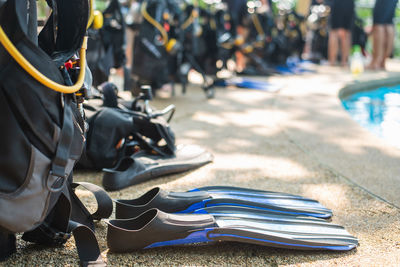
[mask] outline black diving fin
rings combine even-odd
[[[103,180],[103,187],[108,191],[114,191],[123,189],[133,185],[148,181],[158,177],[188,171],[200,167],[213,161],[213,156],[201,147],[194,145],[178,145],[176,148],[175,154],[170,156],[157,155],[153,155],[146,153],[139,153],[121,160],[114,169],[103,169],[104,173]]]
[[[111,252],[130,252],[135,250],[167,246],[201,243],[213,243],[223,241],[230,241],[255,244],[264,246],[304,250],[324,250],[347,251],[355,248],[359,241],[342,227],[316,218],[273,214],[259,218],[247,218],[221,215],[199,214],[169,214],[156,209],[151,209],[135,218],[120,220],[108,220],[107,244]]]
[[[196,189],[186,192],[168,192],[164,191],[159,188],[154,188],[137,199],[127,200],[116,200],[116,219],[123,219],[133,218],[138,216],[149,209],[156,208],[164,212],[173,213],[208,213],[213,214],[213,210],[208,208],[221,206],[240,207],[244,207],[262,211],[281,214],[294,215],[310,216],[318,218],[329,219],[332,215],[332,211],[315,200],[296,195],[267,191],[256,190],[244,188],[232,187],[215,186],[213,187],[205,187]]]

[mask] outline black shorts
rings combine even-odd
[[[244,16],[247,14],[247,0],[226,0],[225,2],[227,3],[229,12],[233,20],[233,22],[235,26],[240,25],[242,25]]]
[[[393,24],[393,20],[395,13],[396,8],[398,1],[399,0],[376,0],[375,6],[373,12],[373,24],[381,24],[385,25],[389,24]]]
[[[354,14],[355,5],[354,4],[354,0],[333,0],[333,2],[331,8],[331,14],[330,21],[331,29],[337,29],[341,28],[350,30],[352,26]]]

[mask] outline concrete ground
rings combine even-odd
[[[330,266],[400,266],[400,210],[394,206],[400,207],[400,150],[392,147],[359,126],[342,107],[338,95],[341,89],[350,84],[349,90],[366,88],[376,80],[391,79],[389,83],[400,83],[400,72],[365,73],[356,80],[347,71],[330,67],[317,67],[317,72],[294,76],[279,76],[268,78],[269,82],[282,84],[282,89],[276,93],[230,88],[218,88],[216,98],[207,102],[202,91],[196,86],[191,86],[184,97],[180,93],[172,99],[156,99],[152,105],[161,108],[173,102],[177,107],[177,112],[171,126],[177,135],[177,143],[202,145],[215,155],[215,162],[190,173],[161,178],[111,194],[113,198],[135,198],[157,185],[166,190],[182,190],[209,185],[229,185],[299,194],[316,199],[334,211],[333,222],[345,226],[348,231],[359,238],[360,246],[351,252],[314,252],[285,250],[237,243],[152,249],[125,254],[115,254],[107,252],[106,237],[106,224],[100,221],[96,232],[104,257],[110,266]],[[2,266],[24,265],[29,266],[74,266],[78,264],[74,243],[71,239],[64,248],[42,248],[19,241],[19,252],[6,262]],[[88,181],[101,185],[102,174],[98,172],[76,172],[75,179],[79,181]],[[83,191],[77,191],[84,201],[93,207],[90,195]],[[391,64],[391,70],[400,70],[398,64]]]

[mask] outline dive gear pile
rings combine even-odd
[[[104,13],[104,31],[101,35],[102,45],[96,48],[102,55],[90,59],[100,64],[92,66],[100,76],[95,76],[95,83],[102,92],[91,95],[92,77],[86,62],[86,39],[87,29],[93,21],[96,25],[91,30],[98,30],[100,18],[93,15],[93,0],[46,0],[52,13],[38,36],[37,31],[36,0],[9,0],[0,2],[0,111],[2,123],[7,126],[2,128],[0,163],[0,260],[7,259],[16,249],[16,234],[22,234],[22,240],[42,245],[60,246],[66,243],[73,233],[81,266],[105,266],[94,233],[94,221],[110,217],[113,210],[112,200],[103,189],[93,184],[73,182],[72,171],[77,161],[85,167],[104,170],[103,187],[108,190],[118,190],[163,175],[190,170],[211,162],[213,158],[211,154],[196,145],[175,145],[175,136],[169,124],[175,110],[173,105],[159,112],[150,107],[149,102],[152,98],[152,87],[144,86],[134,101],[124,101],[118,98],[116,86],[110,83],[100,84],[108,78],[110,68],[124,66],[124,23],[119,2],[113,0]],[[332,212],[317,201],[296,195],[232,187],[215,186],[199,188],[186,192],[166,192],[156,187],[136,200],[116,200],[116,219],[108,221],[107,241],[111,252],[128,252],[138,249],[205,242],[233,241],[294,249],[347,251],[355,248],[359,242],[342,227],[325,221],[332,216]],[[188,6],[184,15],[173,0],[144,0],[141,8],[144,18],[135,47],[144,53],[135,55],[135,62],[141,56],[140,62],[146,66],[134,64],[133,72],[140,77],[138,85],[144,82],[158,86],[172,78],[185,84],[188,72],[180,68],[186,64],[202,73],[205,80],[204,88],[208,97],[213,97],[213,90],[204,75],[217,72],[212,65],[236,49],[248,52],[256,64],[260,64],[258,53],[252,54],[252,49],[225,34],[230,30],[226,23],[230,19],[222,11],[217,22],[212,10],[203,10],[196,4]],[[75,194],[78,185],[94,194],[98,208],[92,215]],[[291,25],[296,16],[289,14],[286,21]],[[253,23],[260,36],[259,22],[254,18]],[[215,46],[206,43],[208,38],[216,40]],[[166,68],[172,61],[176,68]],[[266,47],[258,46],[264,53]],[[91,97],[86,105],[82,102]],[[253,39],[251,46],[257,46]],[[301,42],[294,37],[293,42]]]
[[[259,1],[248,1],[247,7],[240,16],[233,16],[221,1],[207,1],[207,5],[200,5],[198,0],[192,2],[171,0],[144,0],[132,5],[132,9],[128,16],[123,17],[122,6],[118,0],[112,0],[103,14],[104,18],[104,26],[101,30],[89,29],[89,36],[93,39],[89,41],[88,58],[89,64],[94,74],[94,85],[98,86],[103,82],[107,81],[112,67],[124,67],[124,90],[131,90],[134,96],[138,96],[142,85],[151,85],[154,91],[168,83],[172,84],[175,94],[174,83],[182,83],[182,92],[186,93],[189,72],[192,68],[202,75],[203,82],[202,86],[208,98],[214,97],[214,81],[219,71],[228,67],[227,62],[239,51],[247,57],[247,68],[240,74],[265,75],[287,73],[292,68],[286,61],[291,57],[300,58],[305,43],[301,26],[304,22],[304,18],[291,10],[280,10],[276,14],[271,11],[266,11],[261,8]],[[131,70],[125,66],[125,60],[122,56],[126,43],[124,30],[128,27],[134,30],[133,47],[128,47],[132,52]],[[245,36],[237,35],[236,25],[241,25],[247,29],[249,33]],[[286,66],[284,73],[276,66]]]
[[[212,162],[213,156],[201,147],[194,145],[175,145],[175,135],[169,124],[175,111],[175,107],[171,105],[160,111],[155,110],[148,104],[152,97],[152,89],[147,86],[142,86],[142,93],[133,101],[124,101],[118,98],[116,86],[111,83],[105,83],[100,86],[101,92],[99,97],[91,99],[84,104],[87,116],[87,120],[89,127],[84,152],[79,162],[79,166],[83,168],[100,170],[104,171],[103,185],[106,190],[111,191],[120,190],[135,184],[170,174],[179,173],[191,170]]]

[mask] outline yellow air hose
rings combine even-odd
[[[258,18],[257,14],[252,14],[251,17],[254,25],[259,35],[265,36],[265,33]]]
[[[191,14],[187,20],[183,23],[181,28],[185,30],[187,28],[194,22],[195,18],[197,18],[199,15],[197,11],[197,10],[194,9],[191,13]]]
[[[213,19],[210,19],[209,24],[212,30],[216,30],[217,28],[216,22],[215,19],[211,18]]]
[[[55,82],[51,80],[44,75],[33,66],[17,49],[11,42],[1,26],[0,27],[0,41],[1,43],[7,51],[19,65],[35,79],[42,84],[47,87],[55,91],[67,94],[74,93],[81,89],[84,82],[86,66],[86,58],[87,38],[85,35],[82,46],[80,50],[80,72],[76,84],[72,86],[66,86]]]
[[[199,16],[198,11],[196,9],[198,6],[198,2],[196,1],[195,0],[193,4],[194,8],[191,13],[188,19],[182,24],[181,28],[185,30],[187,28],[192,24],[193,24],[194,20]]]
[[[251,17],[254,25],[259,35],[264,37],[266,36],[259,19],[257,15],[258,14],[252,14]],[[265,43],[264,40],[260,40],[256,42],[255,42],[254,46],[260,48],[264,47]]]
[[[45,86],[55,91],[62,93],[69,94],[74,93],[80,90],[83,85],[86,72],[86,58],[87,40],[87,36],[84,37],[82,45],[79,52],[80,60],[80,72],[76,83],[72,86],[66,86],[62,84],[57,83],[53,81],[48,78],[38,70],[23,56],[13,44],[6,34],[0,24],[0,42],[7,51],[16,62],[28,73],[36,80]],[[93,13],[93,0],[90,0],[90,15],[87,28],[89,27],[94,18]]]
[[[168,35],[166,31],[161,24],[151,17],[147,11],[147,2],[143,2],[141,8],[141,13],[146,20],[157,29],[161,33],[163,41],[162,43],[163,45],[167,45],[168,43]]]
[[[87,29],[90,27],[93,22],[94,18],[94,0],[89,0],[89,16],[88,20]]]

